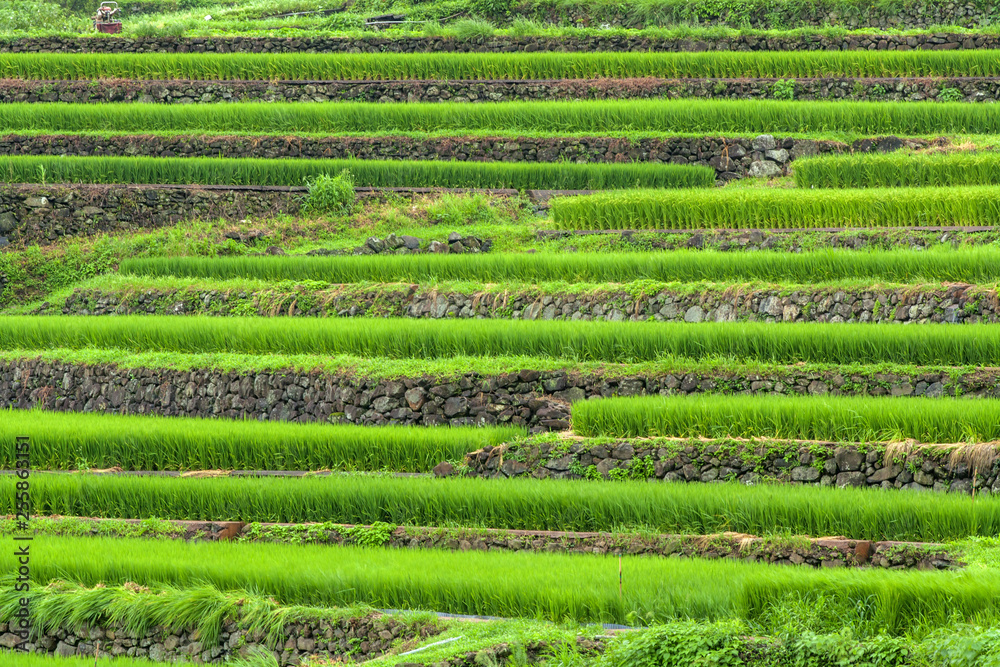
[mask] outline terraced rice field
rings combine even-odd
[[[10,541],[0,578],[0,663],[33,667],[194,664],[284,667],[360,663],[389,667],[647,667],[684,664],[735,667],[988,667],[1000,660],[1000,227],[1000,114],[1000,41],[991,4],[662,0],[630,5],[595,0],[370,2],[151,0],[121,3],[122,33],[89,35],[89,7],[76,0],[15,0],[0,11],[0,532]]]

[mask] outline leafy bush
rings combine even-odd
[[[354,181],[351,172],[345,169],[339,175],[332,177],[327,174],[322,174],[311,180],[307,181],[308,194],[302,208],[303,213],[326,215],[349,215],[353,210],[356,199],[354,189]]]
[[[48,2],[33,0],[11,0],[0,3],[0,23],[3,27],[4,32],[25,31],[48,31],[81,32],[91,29],[89,23],[84,19],[72,15],[62,6]],[[87,2],[88,6],[95,7],[93,3]]]
[[[795,89],[796,83],[794,79],[788,80],[780,79],[772,85],[772,95],[775,100],[793,100],[795,96]]]
[[[937,100],[941,102],[958,102],[964,100],[964,95],[960,89],[956,88],[942,88],[937,95]]]

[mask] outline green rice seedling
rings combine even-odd
[[[623,623],[631,615],[660,621],[678,618],[714,619],[758,617],[795,591],[808,597],[831,596],[876,616],[888,633],[899,633],[918,623],[945,624],[951,618],[996,619],[1000,602],[1000,576],[992,572],[937,573],[872,570],[795,570],[760,564],[625,556],[621,562],[627,585],[619,589],[617,558],[566,554],[408,550],[380,551],[377,559],[365,548],[303,545],[163,542],[59,537],[33,543],[32,573],[41,583],[68,576],[84,585],[136,583],[149,586],[191,586],[208,584],[219,590],[248,589],[284,604],[335,605],[367,604],[377,608],[429,609],[441,612]],[[484,577],[484,572],[516,572],[518,576]]]
[[[1000,188],[993,187],[928,188],[828,189],[730,189],[699,191],[630,190],[554,199],[552,205],[554,227],[562,229],[660,229],[870,227],[945,226],[976,226],[993,225],[1000,217]]]
[[[377,428],[349,425],[283,423],[216,419],[168,418],[5,410],[0,412],[0,468],[13,469],[16,457],[14,440],[19,434],[32,437],[32,464],[37,468],[109,468],[117,466],[129,470],[229,469],[294,470],[351,469],[426,472],[443,460],[455,460],[486,445],[496,445],[524,434],[520,428],[426,428],[392,427]]]
[[[953,188],[962,185],[1000,185],[1000,156],[993,153],[950,152],[946,153],[920,154],[905,153],[834,155],[802,159],[795,162],[794,174],[796,185],[801,188],[899,188],[922,187],[937,189],[945,185],[957,192],[968,192],[970,188]]]
[[[688,396],[617,398],[576,403],[573,412],[573,427],[578,434],[589,436],[633,437],[653,436],[766,438],[858,442],[914,439],[926,443],[986,442],[1000,439],[1000,401],[991,400],[829,396]]]
[[[33,511],[37,514],[115,518],[156,517],[174,520],[206,520],[254,522],[372,524],[377,522],[414,526],[469,526],[505,529],[589,531],[644,530],[660,533],[711,534],[726,530],[752,534],[844,535],[850,539],[936,541],[962,539],[971,535],[995,536],[1000,530],[1000,498],[938,493],[931,504],[923,494],[892,490],[773,485],[651,483],[643,480],[605,483],[566,480],[381,477],[350,475],[288,479],[232,477],[198,478],[135,477],[37,473],[32,478]],[[0,510],[13,515],[14,495],[0,497]]]
[[[891,324],[749,323],[619,322],[458,320],[378,319],[297,319],[148,316],[123,316],[111,318],[0,316],[0,349],[109,349],[142,352],[339,355],[373,358],[445,359],[457,356],[480,357],[514,356],[628,363],[678,357],[698,359],[708,356],[772,363],[888,363],[922,365],[1000,365],[1000,329],[990,324],[969,324],[957,327],[928,324],[900,327]]]
[[[857,135],[1000,134],[1000,119],[990,106],[964,103],[912,104],[886,102],[735,100],[633,100],[623,101],[515,102],[464,105],[432,103],[383,104],[375,103],[265,103],[185,105],[138,104],[57,104],[10,103],[0,106],[0,131],[86,132],[172,132],[277,134],[300,133],[476,132],[529,133],[719,133],[723,134],[841,132]]]
[[[304,53],[280,54],[257,53],[154,53],[130,54],[76,53],[0,53],[0,78],[18,79],[73,80],[110,78],[152,80],[314,80],[574,79],[658,77],[665,78],[788,78],[833,77],[1000,77],[1000,63],[987,49],[949,52],[929,51],[868,53],[864,51],[647,53],[388,53],[338,54]],[[465,32],[481,33],[490,26],[470,21]]]
[[[994,248],[967,248],[916,253],[908,250],[849,252],[827,250],[796,253],[743,253],[683,250],[652,253],[507,254],[314,257],[302,256],[261,257],[172,257],[122,260],[120,270],[123,274],[224,279],[293,280],[317,280],[331,283],[392,282],[430,282],[444,280],[465,280],[494,283],[507,282],[535,283],[552,281],[629,283],[640,279],[667,282],[721,282],[754,281],[811,283],[852,279],[902,283],[911,282],[947,282],[988,283],[1000,280],[1000,252]]]
[[[0,159],[0,175],[8,183],[35,183],[44,178],[51,182],[252,185],[301,185],[324,175],[350,171],[355,186],[376,187],[400,187],[598,189],[641,185],[649,187],[708,187],[714,184],[714,171],[708,167],[647,164],[500,163],[441,161],[253,159],[210,158],[14,156]]]

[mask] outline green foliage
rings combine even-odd
[[[796,160],[795,173],[800,189],[758,188],[728,188],[720,190],[692,191],[627,190],[553,199],[552,206],[554,226],[561,229],[684,229],[729,228],[895,227],[952,225],[989,226],[1000,217],[1000,187],[929,187],[921,188],[821,189],[834,183],[823,181],[817,166],[803,168]],[[852,168],[844,178],[864,177]],[[914,174],[920,174],[918,165],[903,168]],[[1000,164],[1000,157],[992,162]]]
[[[784,79],[780,79],[772,85],[772,97],[777,100],[793,100],[795,97],[795,93],[796,81],[793,79],[788,80]]]
[[[87,22],[77,17],[73,16],[58,4],[39,0],[7,0],[0,4],[0,24],[4,33],[49,31],[54,32],[81,32],[90,28]]]
[[[936,99],[941,102],[961,102],[964,98],[964,94],[959,88],[942,88],[939,92]]]
[[[743,253],[681,250],[652,253],[524,254],[382,256],[376,257],[161,257],[123,260],[119,266],[123,274],[154,276],[198,277],[218,279],[313,280],[336,283],[381,282],[420,282],[444,280],[464,280],[495,283],[511,281],[533,283],[554,281],[624,283],[642,280],[669,282],[781,282],[803,284],[851,279],[901,283],[950,281],[985,284],[1000,279],[1000,251],[992,248],[965,248],[956,250],[914,252],[910,250],[847,252],[826,250],[796,253]]]
[[[705,484],[674,484],[633,481],[598,483],[587,480],[558,480],[451,478],[441,479],[359,475],[286,479],[234,477],[179,478],[80,475],[44,475],[31,479],[35,514],[119,518],[154,516],[166,519],[296,523],[387,524],[414,526],[462,525],[525,530],[604,531],[635,529],[698,535],[729,531],[753,534],[843,535],[851,539],[939,541],[965,538],[970,535],[996,535],[1000,530],[1000,499],[982,495],[973,501],[963,494],[935,494],[929,504],[926,495],[888,490],[779,485]],[[13,515],[14,494],[0,497],[0,510]]]
[[[426,472],[443,460],[459,458],[486,445],[497,445],[523,433],[517,428],[428,428],[396,427],[374,428],[351,425],[310,424],[171,417],[130,416],[4,410],[0,412],[0,465],[13,469],[15,456],[14,437],[28,434],[32,439],[32,460],[35,466],[56,469],[72,469],[79,460],[85,460],[91,468],[121,467],[127,470],[243,469],[248,470],[312,470],[339,469]]]
[[[923,197],[922,192],[954,193],[974,199],[988,192],[987,188],[958,188],[953,186],[986,186],[1000,184],[1000,155],[990,152],[957,152],[916,154],[911,153],[833,155],[796,160],[794,174],[796,185],[800,188],[886,188],[919,187],[923,190],[901,190],[905,193]],[[957,221],[964,215],[956,210]],[[862,194],[869,191],[858,191]]]
[[[369,526],[354,526],[348,527],[344,526],[338,527],[338,531],[353,543],[363,547],[382,547],[388,542],[397,525],[384,522],[376,522]]]
[[[895,441],[911,439],[931,443],[987,442],[1000,439],[1000,403],[988,400],[829,396],[729,396],[719,395],[617,398],[578,402],[573,409],[573,427],[578,434],[593,437],[644,437],[648,436],[765,438],[846,442]]]
[[[643,164],[508,163],[441,161],[262,159],[125,157],[14,156],[0,159],[0,173],[8,183],[40,183],[40,166],[49,180],[54,182],[255,185],[296,185],[335,171],[349,171],[355,185],[369,187],[404,187],[594,189],[622,187],[710,187],[714,182],[714,170],[701,166]],[[322,193],[317,205],[343,201],[347,180],[321,184]]]
[[[339,175],[332,177],[327,174],[321,174],[307,182],[308,194],[302,208],[303,213],[309,215],[348,215],[352,213],[355,203],[354,183],[352,174],[347,170],[342,170]]]
[[[126,103],[45,105],[30,103],[11,103],[0,106],[0,127],[3,131],[92,132],[173,132],[273,134],[304,133],[457,132],[481,131],[495,133],[630,133],[653,132],[716,134],[847,132],[859,136],[945,134],[1000,134],[1000,118],[990,106],[964,103],[908,104],[885,102],[746,100],[686,100],[511,102],[463,105],[434,103],[383,104],[375,103],[264,103],[176,105]]]
[[[733,622],[708,625],[689,621],[651,628],[642,632],[624,634],[621,639],[610,644],[601,664],[610,667],[666,667],[672,665],[690,665],[700,667],[740,667],[745,664],[741,654],[747,642],[744,636],[744,626]]]
[[[683,322],[618,322],[379,319],[342,319],[332,326],[327,320],[309,319],[187,317],[142,315],[109,318],[65,316],[0,316],[0,349],[31,350],[60,349],[102,349],[141,352],[275,354],[348,355],[372,358],[446,359],[453,357],[497,357],[510,356],[631,363],[672,358],[736,358],[744,362],[853,364],[857,362],[925,365],[979,365],[993,367],[1000,364],[1000,330],[989,324],[968,324],[957,328],[933,324],[896,325],[867,323],[830,325],[823,323],[703,323],[696,326]]]

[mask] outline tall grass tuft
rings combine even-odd
[[[1000,439],[1000,401],[988,399],[854,397],[846,396],[710,396],[689,396],[618,398],[581,402],[573,406],[573,429],[584,436],[637,437],[653,436],[767,438],[848,442],[899,441],[911,439],[927,443],[987,442]]]
[[[700,166],[641,164],[498,163],[445,161],[251,159],[207,158],[17,156],[0,159],[0,177],[10,183],[52,182],[236,185],[305,185],[308,181],[333,173],[349,171],[354,185],[368,187],[400,187],[594,189],[643,186],[652,187],[708,187],[714,184],[714,170]]]
[[[868,227],[947,226],[988,226],[1000,219],[1000,187],[963,187],[959,188],[891,188],[842,190],[820,189],[730,189],[682,192],[647,190],[626,191],[557,198],[552,201],[554,227],[562,229],[653,229],[768,228]],[[799,162],[794,171],[799,173]]]

